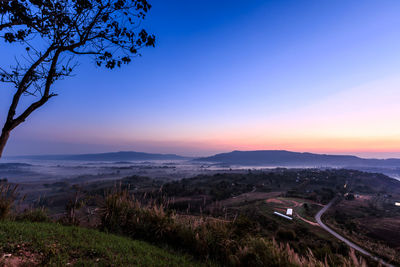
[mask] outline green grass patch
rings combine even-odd
[[[128,238],[102,232],[95,230],[69,226],[64,226],[53,223],[37,223],[4,221],[0,223],[0,251],[2,255],[9,254],[9,259],[17,259],[21,261],[27,260],[31,264],[54,266],[63,266],[67,265],[84,266],[194,266],[200,266],[201,264],[192,260],[192,258],[186,255],[176,254],[141,241],[133,240]]]
[[[297,214],[306,219],[312,222],[316,222],[315,217],[315,216],[322,208],[322,206],[320,205],[315,204],[307,202],[304,202],[303,204],[295,208],[294,210]]]

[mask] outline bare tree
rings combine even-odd
[[[7,68],[0,66],[0,81],[11,84],[15,90],[0,137],[0,159],[3,152],[11,131],[23,122],[36,110],[42,106],[50,99],[57,95],[52,88],[55,81],[70,76],[76,66],[78,56],[92,56],[97,66],[112,69],[129,63],[134,56],[140,55],[138,50],[146,46],[154,46],[155,42],[154,35],[149,34],[141,27],[141,23],[151,6],[146,0],[7,0],[0,0],[0,36],[5,42],[21,44],[26,52],[25,56],[17,60],[15,64]],[[35,100],[26,108],[17,114],[23,96],[34,96]]]

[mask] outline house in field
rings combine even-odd
[[[292,208],[288,208],[286,212],[286,215],[291,216],[293,216],[293,209]]]

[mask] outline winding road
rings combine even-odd
[[[390,267],[394,267],[394,265],[392,265],[377,257],[350,241],[333,230],[326,225],[321,221],[321,217],[332,205],[335,202],[336,198],[332,200],[326,205],[316,214],[315,218],[318,224],[325,230],[334,236],[338,239],[342,241],[352,248],[365,255],[369,257],[370,257],[383,265]]]

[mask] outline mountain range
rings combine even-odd
[[[349,155],[336,155],[293,152],[284,150],[258,150],[254,151],[234,151],[226,153],[222,153],[207,157],[194,158],[186,157],[174,154],[163,154],[128,151],[92,154],[58,155],[37,155],[13,157],[13,159],[23,158],[24,159],[47,160],[66,160],[89,161],[121,161],[144,160],[191,160],[195,162],[204,162],[229,165],[256,166],[271,166],[294,167],[360,167],[395,168],[400,167],[400,159],[367,159]]]
[[[189,158],[173,154],[158,154],[141,152],[129,151],[121,151],[119,152],[100,153],[94,154],[83,154],[61,155],[37,155],[25,156],[11,157],[14,158],[18,158],[40,160],[65,160],[88,161],[121,161],[144,160],[179,160],[187,159]]]
[[[223,153],[208,157],[198,158],[194,160],[198,161],[220,163],[233,165],[256,166],[282,166],[305,167],[386,167],[400,167],[400,159],[367,159],[349,155],[334,155],[294,152],[282,150],[258,150],[256,151],[234,151],[227,153]]]

